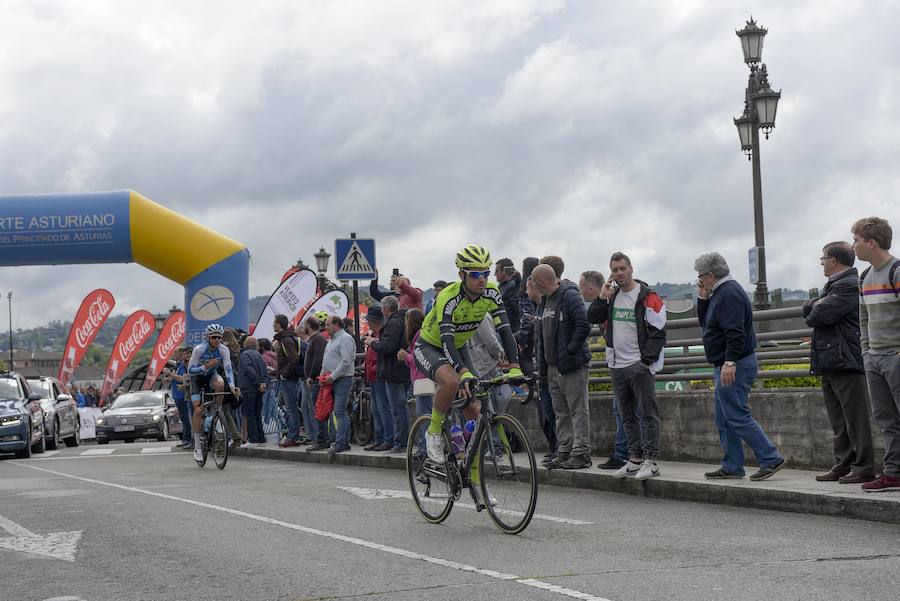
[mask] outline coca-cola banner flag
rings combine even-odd
[[[125,322],[113,346],[100,394],[101,403],[107,403],[115,383],[120,380],[129,365],[137,352],[152,335],[155,329],[155,322],[153,314],[145,310],[138,310],[131,314]]]
[[[184,339],[186,320],[186,315],[182,310],[170,314],[163,327],[152,353],[145,380],[142,387],[143,390],[150,390],[175,349],[181,344]]]
[[[114,297],[108,290],[98,289],[89,293],[84,299],[74,319],[70,330],[59,371],[58,378],[64,386],[68,385],[76,368],[84,356],[88,348],[111,313],[115,305]]]
[[[292,322],[296,315],[300,314],[308,308],[316,298],[317,282],[315,273],[307,269],[303,269],[294,273],[281,283],[272,295],[257,320],[253,334],[257,339],[264,338],[271,339],[275,334],[273,324],[275,315],[284,313]]]

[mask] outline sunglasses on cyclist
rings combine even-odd
[[[463,271],[470,277],[474,279],[482,279],[480,278],[488,279],[491,274],[490,270],[479,271],[465,270]]]
[[[221,340],[223,336],[219,335],[214,335],[212,336],[208,336],[208,339],[213,340]]]

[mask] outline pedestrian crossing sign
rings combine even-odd
[[[375,245],[374,239],[362,239],[353,238],[349,239],[335,239],[335,253],[337,269],[336,276],[338,280],[370,280],[376,278]]]

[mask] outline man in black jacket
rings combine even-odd
[[[533,270],[532,279],[543,298],[538,310],[540,321],[535,330],[536,340],[535,348],[542,349],[536,356],[541,376],[548,384],[556,417],[557,457],[544,464],[548,468],[579,469],[591,466],[590,448],[590,415],[588,401],[588,368],[591,356],[587,341],[591,324],[586,320],[585,306],[577,286],[566,280],[560,281],[550,264],[540,264]]]
[[[318,380],[321,370],[327,339],[322,331],[324,326],[315,316],[310,316],[304,321],[307,337],[307,347],[304,359],[301,387],[302,400],[301,405],[301,412],[307,427],[307,432],[311,445],[305,450],[310,451],[325,450],[330,448],[327,421],[319,422],[315,419],[315,407],[320,385]]]
[[[606,322],[606,358],[610,369],[615,397],[618,404],[628,446],[629,460],[612,475],[617,478],[633,477],[640,480],[656,477],[660,474],[657,459],[660,443],[660,424],[658,408],[655,397],[655,375],[663,366],[663,353],[666,341],[666,310],[662,298],[644,282],[634,279],[630,257],[618,251],[610,257],[611,276],[601,289],[598,298],[592,302],[588,318],[589,322]]]
[[[819,481],[838,481],[842,483],[862,483],[874,480],[874,452],[871,432],[869,403],[860,341],[859,306],[859,275],[854,266],[855,254],[851,245],[845,242],[833,242],[825,245],[821,259],[824,275],[829,278],[820,296],[803,304],[803,315],[808,326],[813,328],[811,351],[811,373],[821,375],[824,400],[834,435],[835,465],[826,473],[815,477]]]
[[[404,312],[399,311],[399,303],[396,297],[389,296],[382,299],[382,311],[386,319],[378,340],[374,340],[370,343],[377,355],[377,379],[384,382],[391,408],[394,426],[394,435],[393,446],[388,452],[394,454],[405,454],[409,435],[409,428],[407,408],[407,391],[409,384],[409,367],[397,358],[398,351],[406,346]]]
[[[743,442],[753,451],[760,469],[749,478],[764,481],[784,466],[784,458],[753,417],[748,403],[749,393],[758,372],[758,363],[755,349],[757,344],[749,298],[739,283],[733,279],[726,261],[719,253],[710,252],[695,259],[694,267],[698,274],[698,294],[697,309],[707,361],[714,366],[714,385],[715,419],[724,453],[721,468],[705,474],[707,479],[741,479],[744,474]]]
[[[509,322],[514,331],[517,329],[521,321],[521,313],[520,302],[522,286],[522,277],[515,269],[513,262],[507,258],[502,258],[496,262],[494,275],[500,287],[501,295],[506,311]]]
[[[258,343],[255,337],[247,336],[244,341],[239,363],[238,382],[241,393],[243,413],[247,422],[248,442],[240,446],[244,447],[260,445],[265,445],[265,436],[261,417],[262,407],[262,395],[265,391],[267,378],[265,362],[258,350]]]
[[[299,343],[286,315],[280,314],[275,316],[273,328],[275,332],[274,339],[278,344],[276,374],[279,380],[279,396],[285,407],[288,418],[288,433],[279,446],[290,447],[300,445],[299,376]]]

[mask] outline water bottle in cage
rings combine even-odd
[[[452,453],[458,456],[464,452],[466,445],[462,429],[458,424],[454,424],[450,430]]]

